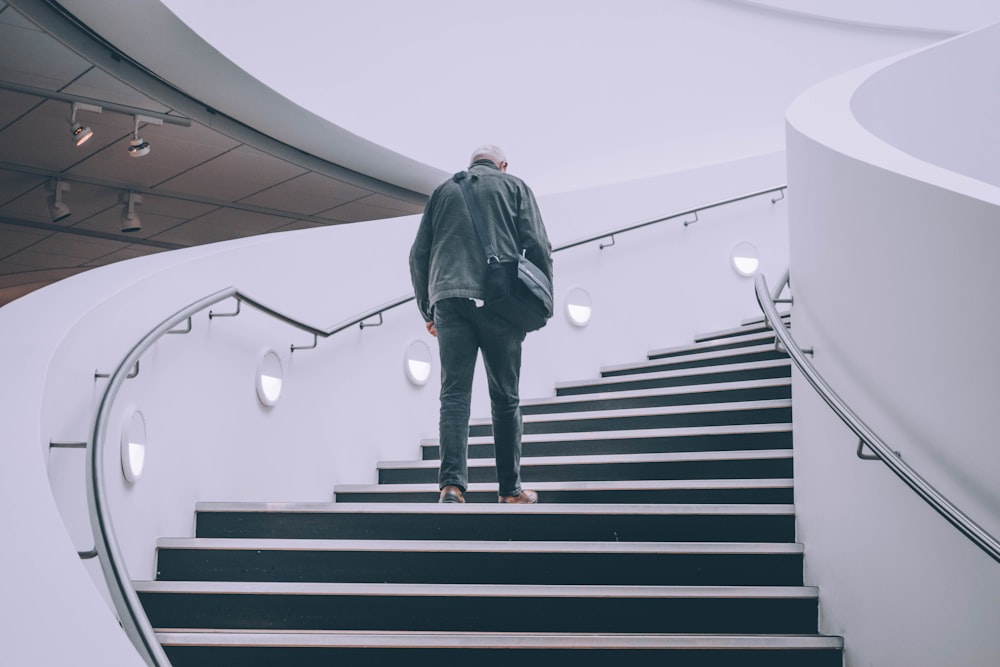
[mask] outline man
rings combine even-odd
[[[468,483],[467,456],[471,393],[476,360],[481,349],[488,380],[496,457],[499,503],[529,504],[537,502],[537,493],[520,487],[520,465],[522,422],[519,404],[519,383],[522,343],[526,334],[482,305],[487,264],[484,246],[476,231],[459,183],[450,178],[433,192],[427,204],[409,257],[411,277],[418,305],[430,334],[438,339],[441,364],[439,502],[463,503]],[[532,190],[518,178],[506,173],[508,164],[502,149],[488,144],[473,151],[467,179],[481,212],[483,226],[502,261],[515,260],[522,251],[552,279],[551,247]]]

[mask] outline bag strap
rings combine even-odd
[[[469,175],[467,171],[462,171],[453,175],[453,180],[459,184],[464,199],[469,210],[470,215],[478,237],[483,246],[487,259],[487,263],[500,262],[500,258],[496,250],[489,241],[489,237],[485,232],[482,219],[482,214],[478,201],[472,193],[471,188]]]

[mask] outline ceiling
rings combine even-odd
[[[420,213],[426,194],[370,177],[275,140],[194,100],[128,59],[61,10],[55,2],[0,2],[0,305],[47,284],[91,268],[142,255],[259,234]],[[78,147],[70,138],[70,121],[73,100],[102,107],[102,112],[79,110],[75,119],[94,130],[93,139]],[[139,232],[121,232],[123,203],[130,191],[141,195]],[[48,200],[57,179],[67,186],[61,200],[71,211],[70,217],[52,222]],[[152,146],[149,154],[138,158],[127,154],[137,114],[163,123],[141,122],[138,135]]]

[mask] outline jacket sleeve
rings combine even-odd
[[[533,193],[529,187],[525,184],[521,199],[518,218],[518,234],[526,257],[543,271],[551,282],[553,276],[552,249]]]
[[[418,309],[426,322],[433,321],[429,299],[429,287],[430,255],[432,240],[432,216],[433,196],[425,208],[415,239],[410,251],[409,262],[411,281],[414,291]]]

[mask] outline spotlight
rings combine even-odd
[[[71,189],[69,184],[55,178],[51,183],[49,188],[52,194],[48,198],[50,220],[56,222],[66,219],[71,215],[71,211],[67,205],[62,201],[62,193]]]
[[[91,128],[76,121],[76,115],[78,111],[88,111],[98,113],[102,113],[102,107],[94,105],[77,102],[73,102],[70,121],[71,127],[71,135],[72,139],[77,146],[84,144],[92,138],[94,133]]]
[[[134,116],[134,129],[127,152],[130,157],[141,157],[150,154],[150,144],[138,136],[139,127],[140,123],[163,125],[162,119],[139,115]]]
[[[121,198],[124,205],[121,215],[121,232],[128,233],[135,232],[141,230],[141,221],[135,207],[143,203],[142,195],[129,191],[126,198],[123,193]]]

